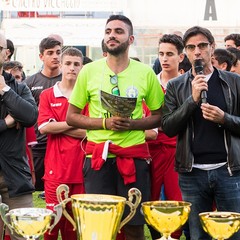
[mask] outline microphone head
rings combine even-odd
[[[194,69],[197,75],[198,74],[203,74],[203,67],[202,60],[200,59],[196,59],[194,63]]]

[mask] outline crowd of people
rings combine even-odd
[[[142,193],[142,202],[162,199],[191,202],[191,210],[187,223],[180,229],[172,234],[173,239],[179,239],[183,233],[187,240],[212,239],[202,228],[199,216],[201,212],[217,211],[240,212],[240,147],[240,34],[230,34],[224,38],[225,48],[217,48],[212,34],[207,28],[196,26],[190,28],[183,34],[177,31],[171,34],[165,34],[159,39],[158,55],[153,68],[130,56],[129,49],[134,42],[133,27],[131,20],[123,15],[112,15],[107,19],[103,41],[100,43],[103,51],[103,58],[92,61],[75,47],[68,47],[63,51],[64,42],[60,35],[52,34],[41,40],[39,47],[39,55],[42,62],[42,68],[32,76],[25,76],[23,63],[11,60],[14,52],[13,42],[0,34],[0,164],[0,193],[2,200],[10,209],[33,206],[32,192],[41,190],[47,208],[53,210],[58,203],[56,189],[61,184],[67,184],[70,190],[70,195],[84,193],[119,195],[128,198],[128,190],[136,186]],[[114,115],[100,103],[101,95],[105,93],[136,99],[135,108],[128,117],[120,114]],[[123,228],[116,238],[120,240],[145,240],[144,230],[145,220],[139,204],[135,215]],[[77,240],[76,233],[63,215],[53,230],[44,234],[44,240],[57,240],[60,234],[63,240]],[[10,232],[0,219],[0,234],[4,240],[21,239]],[[161,234],[148,225],[153,240],[161,238]],[[232,236],[230,240],[240,240],[240,231]],[[128,214],[129,209],[125,208],[123,218]],[[71,206],[67,206],[67,211],[72,215]],[[202,66],[200,72],[196,66],[196,62]]]

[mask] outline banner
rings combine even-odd
[[[0,9],[4,11],[44,11],[81,11],[119,11],[117,12],[123,11],[123,7],[124,1],[104,0],[0,0]]]

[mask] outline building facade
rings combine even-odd
[[[143,62],[147,64],[152,65],[157,56],[158,40],[163,34],[178,31],[184,33],[186,29],[194,25],[200,25],[209,28],[213,33],[216,39],[217,47],[224,47],[223,39],[227,34],[235,32],[240,32],[240,15],[237,13],[240,6],[240,0],[231,0],[231,4],[225,0],[202,0],[198,1],[192,0],[145,0],[141,1],[137,0],[60,0],[0,0],[0,12],[1,30],[5,33],[6,37],[12,40],[16,48],[14,59],[22,62],[27,75],[33,74],[41,67],[41,63],[38,57],[38,46],[42,38],[47,36],[52,33],[60,34],[63,37],[65,46],[75,46],[81,49],[84,54],[95,60],[102,56],[101,47],[101,41],[103,37],[105,22],[109,15],[114,14],[123,14],[127,16],[132,20],[134,27],[135,43],[131,46],[130,53],[131,57],[137,57]]]

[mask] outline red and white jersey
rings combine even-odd
[[[172,146],[176,146],[176,142],[177,138],[175,137],[171,137],[171,138],[166,135],[161,129],[158,129],[158,135],[156,140],[151,140],[147,142],[150,144],[154,144],[152,145],[159,144],[164,144]],[[161,71],[157,76],[158,79],[164,93],[166,93],[166,86],[163,85],[161,78]]]
[[[46,153],[44,163],[45,171],[43,179],[48,180],[52,180],[59,181],[67,183],[83,183],[83,175],[82,171],[85,154],[84,155],[85,142],[80,139],[65,135],[66,134],[48,134],[47,145]],[[58,86],[58,82],[52,87],[43,91],[40,96],[39,110],[38,125],[38,129],[53,121],[60,122],[66,121],[66,115],[69,103],[67,98],[63,96]]]

